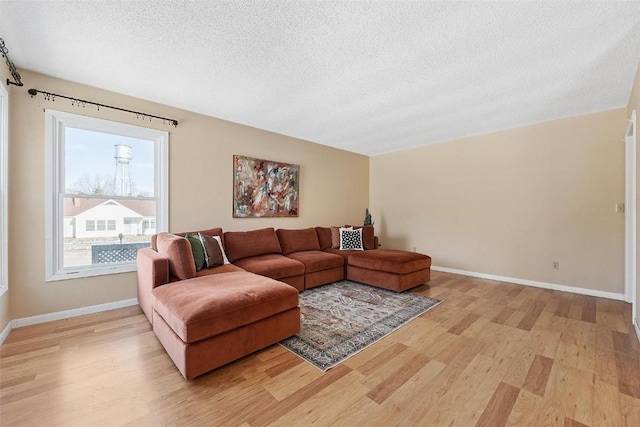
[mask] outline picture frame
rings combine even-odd
[[[233,155],[233,218],[285,217],[299,217],[299,185],[300,165],[238,155]]]

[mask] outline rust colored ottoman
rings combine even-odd
[[[430,275],[431,258],[426,255],[407,251],[388,249],[377,249],[350,254],[348,258],[347,279],[399,292],[409,289],[429,281]]]
[[[298,305],[298,291],[290,285],[252,273],[240,271],[197,277],[153,288],[153,330],[176,366],[185,378],[190,379],[246,355],[296,334],[300,331],[300,311]]]

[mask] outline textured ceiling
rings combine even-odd
[[[627,105],[640,56],[640,1],[470,2],[296,1],[248,2],[162,1],[79,1],[33,2],[0,0],[0,33],[18,67],[363,154],[372,155]]]

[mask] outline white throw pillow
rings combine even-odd
[[[357,229],[347,228],[340,228],[340,250],[364,250],[363,246],[362,235],[362,228]]]

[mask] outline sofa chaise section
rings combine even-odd
[[[298,293],[293,287],[269,278],[246,272],[232,272],[221,274],[198,277],[155,288],[153,292],[153,329],[176,366],[185,378],[190,379],[300,332],[300,313],[298,305]]]
[[[413,252],[389,249],[379,249],[372,251],[367,251],[350,254],[348,258],[347,279],[399,292],[415,287],[430,280],[430,272],[431,260],[429,256]]]
[[[142,309],[152,325],[154,332],[183,376],[189,379],[296,334],[300,328],[300,312],[298,306],[298,291],[287,284],[246,271],[237,266],[228,264],[196,271],[194,258],[191,245],[187,239],[179,235],[167,233],[160,233],[152,238],[152,247],[139,250],[137,255],[138,277],[138,298]]]

